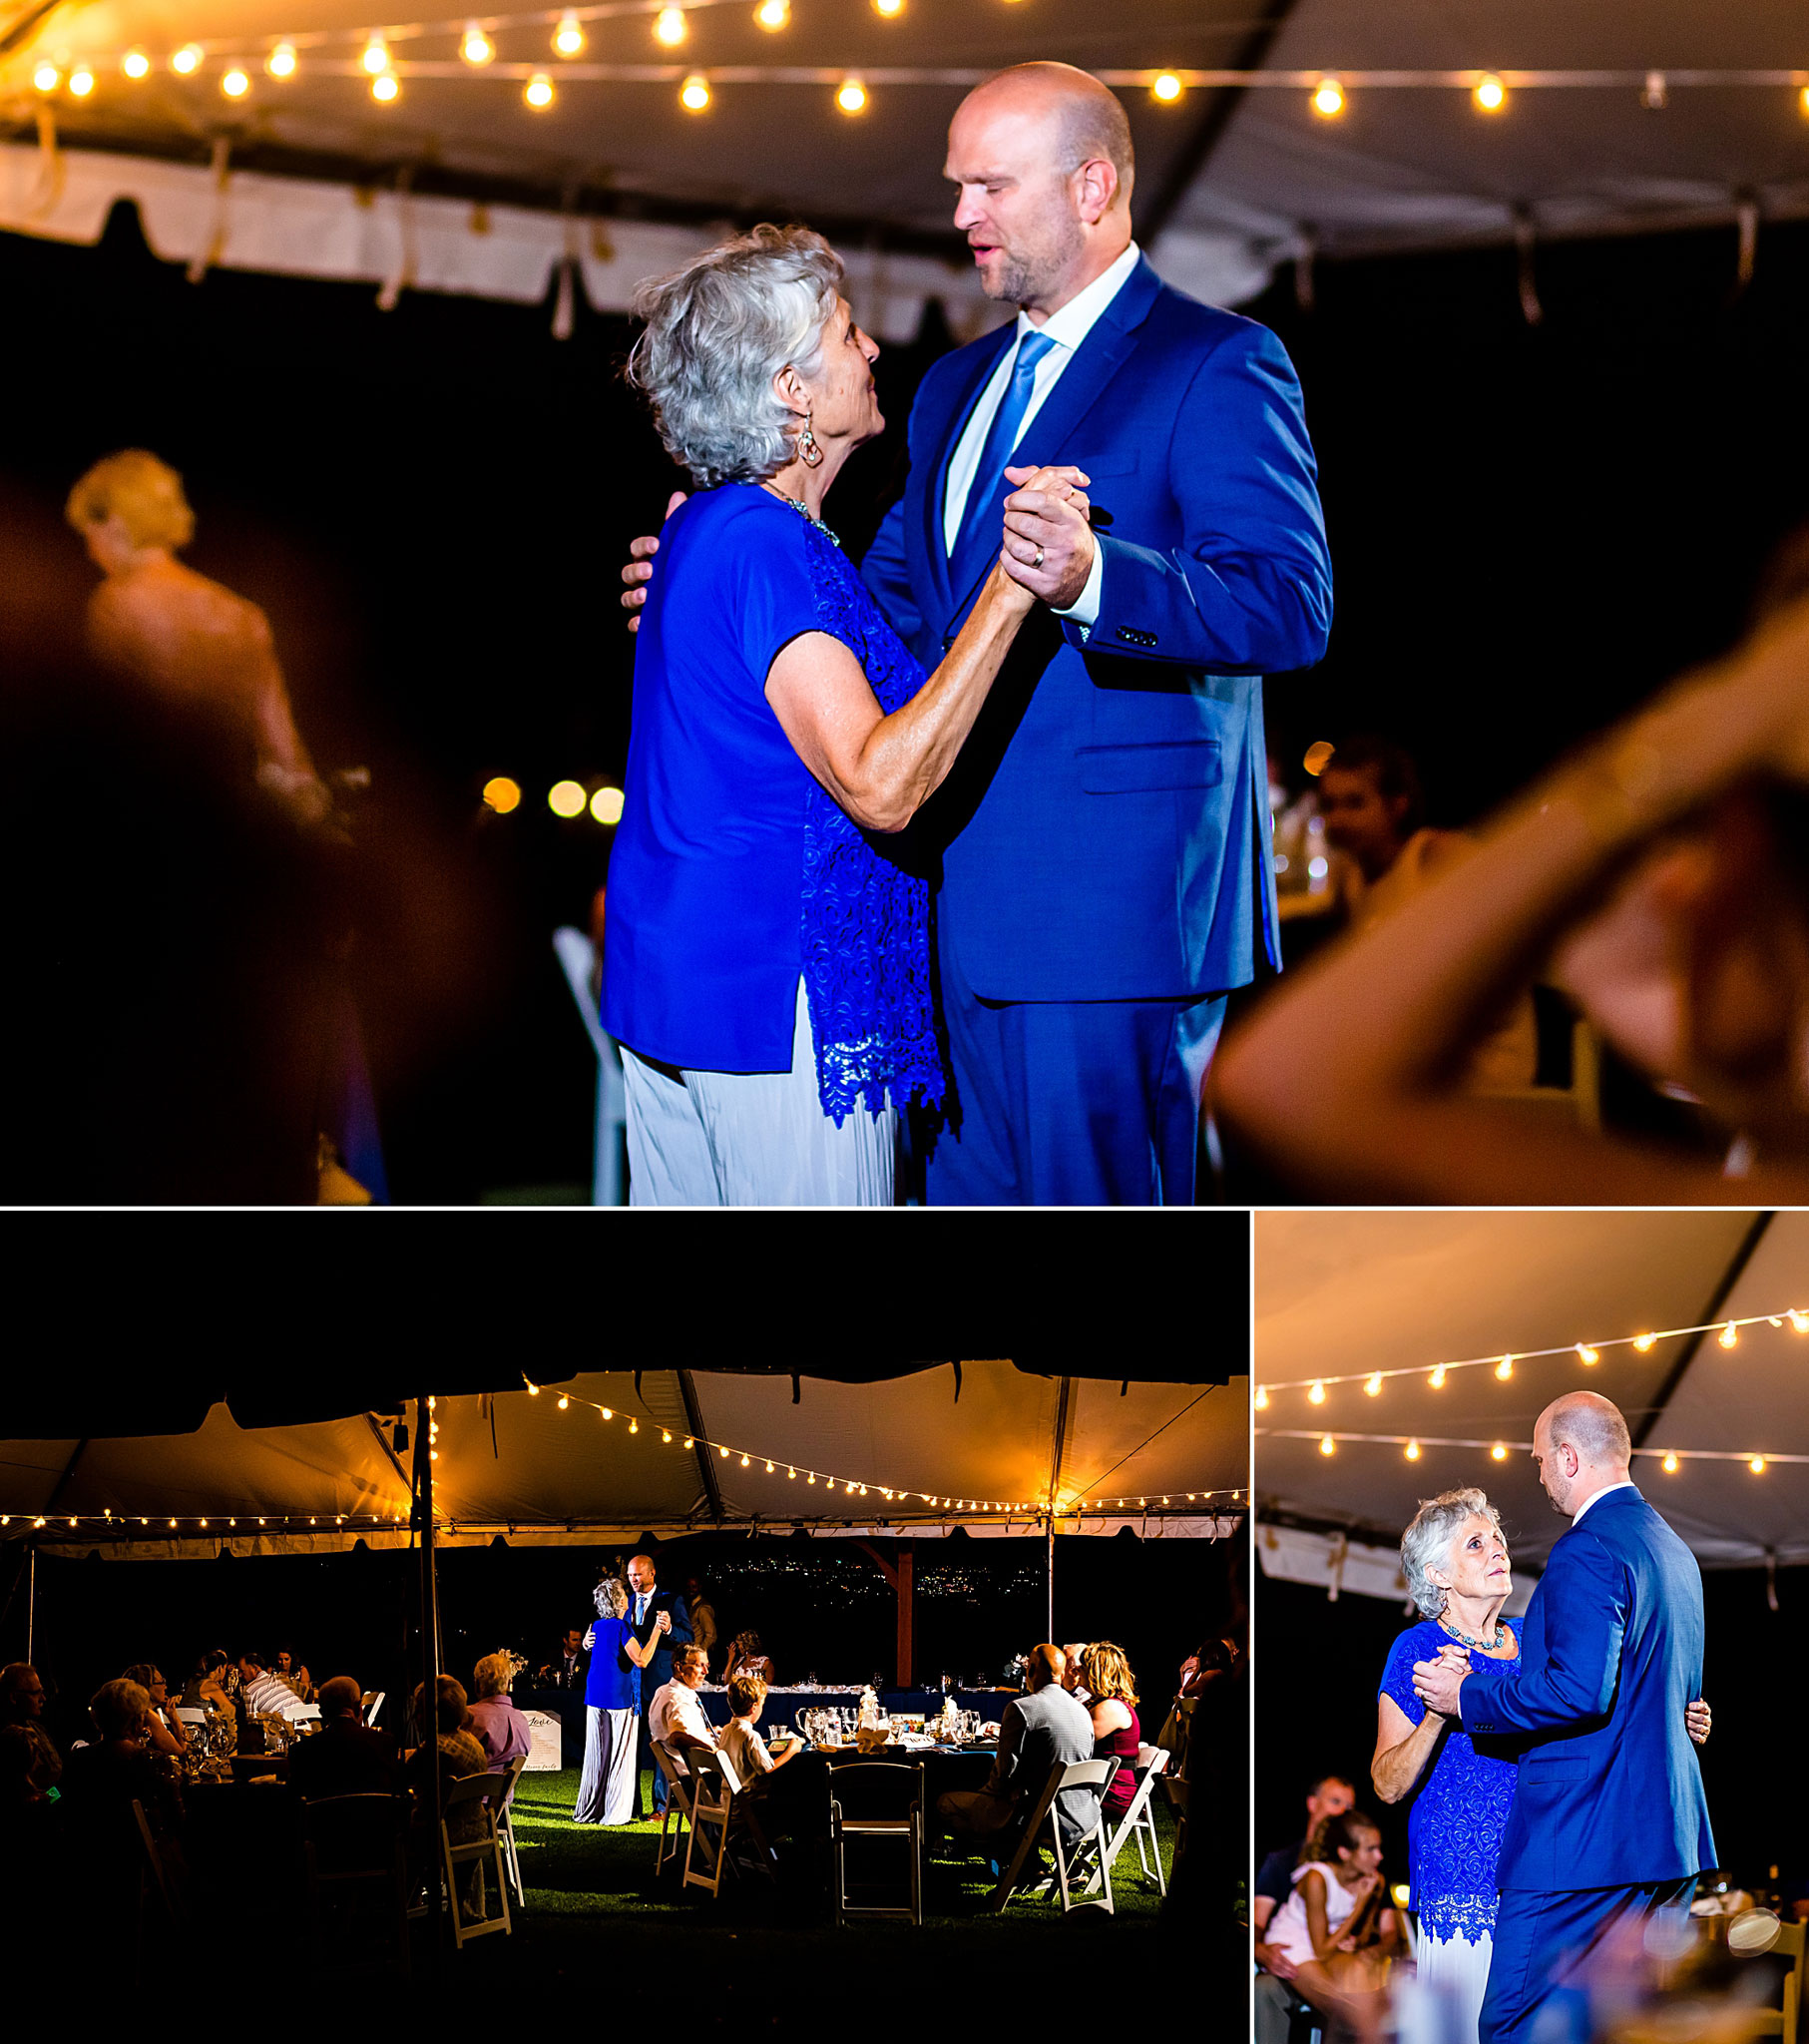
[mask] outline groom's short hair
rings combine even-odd
[[[1553,1444],[1571,1446],[1583,1461],[1593,1466],[1624,1465],[1631,1457],[1630,1433],[1621,1412],[1610,1401],[1592,1392],[1576,1392],[1555,1401],[1548,1424]]]
[[[1066,176],[1090,160],[1102,157],[1112,162],[1127,195],[1130,189],[1134,167],[1131,133],[1126,110],[1118,95],[1091,74],[1064,63],[1040,60],[1013,66],[986,81],[978,91],[1003,81],[1009,83],[1021,79],[1060,91],[1061,168]]]

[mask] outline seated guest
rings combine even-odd
[[[707,1676],[707,1658],[701,1649],[690,1643],[673,1653],[672,1679],[656,1692],[649,1709],[649,1731],[651,1739],[662,1744],[682,1769],[685,1748],[716,1749],[718,1742],[695,1693]]]
[[[180,1759],[187,1746],[187,1728],[174,1716],[164,1675],[155,1665],[140,1663],[126,1669],[124,1679],[138,1684],[147,1691],[151,1707],[147,1725],[147,1737],[152,1750]]]
[[[504,1774],[515,1759],[528,1757],[531,1747],[531,1734],[527,1720],[507,1695],[517,1666],[508,1652],[499,1652],[479,1660],[474,1669],[476,1696],[469,1706],[470,1729],[487,1756],[487,1773]]]
[[[141,1803],[155,1836],[171,1836],[181,1827],[182,1805],[173,1771],[157,1766],[146,1733],[152,1705],[146,1690],[136,1682],[118,1679],[103,1685],[90,1702],[90,1715],[98,1739],[72,1752],[60,1787],[73,1812],[106,1828],[129,1820],[132,1800]]]
[[[1087,1692],[1083,1672],[1084,1657],[1090,1650],[1087,1643],[1067,1644],[1063,1649],[1065,1664],[1062,1680],[1065,1688],[1085,1704],[1090,1704],[1091,1698]]]
[[[1044,1642],[1033,1649],[1026,1661],[1027,1694],[1012,1700],[1003,1712],[997,1757],[985,1786],[977,1790],[949,1790],[937,1797],[937,1814],[956,1837],[981,1847],[996,1862],[1009,1858],[1055,1765],[1092,1761],[1096,1741],[1089,1712],[1062,1685],[1067,1660],[1062,1648]],[[1078,1834],[1092,1827],[1098,1808],[1097,1796],[1086,1789],[1069,1789],[1058,1798],[1057,1812],[1066,1834]]]
[[[1294,1870],[1292,1893],[1268,1923],[1268,1945],[1293,1963],[1292,1992],[1332,2019],[1327,2029],[1359,2037],[1377,2035],[1377,1998],[1387,1978],[1388,1963],[1401,1948],[1401,1930],[1381,1869],[1382,1839],[1374,1820],[1354,1807],[1319,1824],[1303,1849],[1303,1863]]]
[[[1136,1707],[1137,1699],[1128,1661],[1122,1650],[1108,1642],[1083,1648],[1083,1678],[1093,1726],[1095,1759],[1117,1758],[1121,1764],[1103,1798],[1103,1812],[1109,1826],[1116,1825],[1128,1811],[1136,1791],[1135,1768],[1141,1741]]]
[[[259,1716],[272,1715],[291,1721],[298,1717],[302,1706],[293,1689],[270,1669],[267,1656],[255,1649],[247,1649],[240,1654],[238,1663],[244,1708],[247,1714]]]
[[[342,1676],[329,1679],[318,1691],[321,1726],[316,1735],[297,1741],[288,1754],[288,1779],[295,1792],[308,1800],[350,1794],[395,1792],[397,1760],[391,1740],[362,1724],[362,1694],[356,1679]]]
[[[564,1633],[560,1653],[537,1673],[536,1682],[541,1688],[583,1689],[587,1663],[585,1648],[585,1629],[570,1626]]]
[[[774,1686],[776,1679],[772,1664],[763,1647],[758,1633],[750,1629],[738,1634],[731,1643],[723,1676],[724,1683],[728,1684],[738,1675],[757,1677],[765,1687]]]
[[[414,1691],[412,1720],[420,1743],[408,1756],[404,1768],[405,1781],[413,1795],[415,1821],[428,1821],[428,1768],[437,1764],[442,1798],[455,1781],[488,1772],[488,1756],[471,1730],[465,1690],[454,1678],[443,1674],[437,1678],[434,1712],[433,1745],[429,1746],[424,1684]],[[455,1844],[483,1836],[485,1817],[477,1805],[463,1804],[449,1820],[452,1840]]]
[[[301,1703],[315,1701],[315,1693],[307,1668],[297,1662],[290,1647],[284,1643],[276,1649],[270,1673],[287,1685]]]
[[[718,1749],[729,1762],[739,1783],[750,1789],[804,1750],[799,1742],[791,1742],[777,1759],[772,1758],[758,1729],[768,1685],[757,1676],[737,1675],[727,1683],[727,1700],[732,1717],[718,1739]]]
[[[217,1648],[203,1653],[185,1686],[180,1701],[186,1708],[205,1707],[220,1713],[233,1712],[241,1687],[236,1668],[232,1667],[225,1651]]]
[[[58,1785],[64,1764],[42,1723],[46,1695],[38,1671],[29,1663],[19,1662],[0,1667],[0,1725],[21,1727],[31,1744],[34,1756],[31,1778],[33,1788],[41,1793]]]
[[[1256,2044],[1287,2044],[1292,2020],[1300,1999],[1292,1985],[1298,1966],[1287,1950],[1269,1940],[1269,1924],[1293,1892],[1292,1871],[1306,1858],[1306,1839],[1270,1851],[1260,1863],[1252,1898],[1251,1925],[1254,1935],[1254,1958],[1259,1969],[1254,1986],[1254,2029]],[[1355,1789],[1351,1781],[1329,1774],[1310,1783],[1306,1795],[1307,1837],[1311,1837],[1324,1823],[1354,1808]],[[1188,1664],[1183,1664],[1183,1688]]]

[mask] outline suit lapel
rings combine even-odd
[[[949,466],[975,407],[1004,354],[1015,344],[1016,324],[1015,318],[972,349],[973,359],[955,397],[948,425],[942,436],[935,465],[927,485],[922,510],[924,548],[940,603],[945,610],[952,602],[948,554],[944,539],[944,512]]]
[[[1015,466],[1048,465],[1064,461],[1069,440],[1108,389],[1136,342],[1138,331],[1159,289],[1159,279],[1143,257],[1106,311],[1099,316],[1025,434],[1012,460]]]

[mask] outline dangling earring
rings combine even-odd
[[[797,452],[807,468],[813,469],[821,465],[824,457],[823,452],[813,433],[811,415],[807,414],[798,436]]]

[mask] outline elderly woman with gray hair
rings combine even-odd
[[[648,323],[631,356],[629,376],[651,401],[664,443],[699,488],[669,517],[639,636],[625,807],[610,863],[603,1003],[605,1025],[625,1047],[631,1199],[639,1205],[893,1205],[896,1111],[914,1098],[935,1106],[944,1090],[932,998],[927,879],[898,837],[947,775],[1035,599],[1009,572],[1042,550],[1007,533],[971,615],[927,678],[883,616],[821,517],[825,494],[850,453],[883,430],[871,368],[879,350],[854,322],[833,251],[807,230],[759,227],[642,288],[636,307]],[[1022,495],[1085,515],[1079,470],[1007,470]]]
[[[637,1710],[629,1665],[644,1667],[654,1656],[660,1635],[643,1648],[626,1618],[630,1599],[621,1578],[607,1574],[597,1585],[594,1596],[597,1617],[586,1638],[592,1654],[586,1680],[586,1746],[574,1822],[615,1825],[635,1821],[639,1797]]]
[[[1402,1565],[1410,1596],[1424,1618],[1394,1640],[1380,1685],[1372,1784],[1386,1803],[1413,1799],[1409,1819],[1410,1898],[1419,1923],[1418,1976],[1423,1986],[1446,2003],[1440,2034],[1452,2044],[1474,2044],[1492,1956],[1497,1900],[1496,1865],[1517,1780],[1518,1747],[1508,1739],[1471,1738],[1461,1724],[1423,1706],[1415,1692],[1413,1665],[1447,1654],[1512,1661],[1520,1654],[1518,1638],[1501,1616],[1513,1587],[1499,1512],[1481,1489],[1460,1487],[1423,1503],[1402,1536]],[[1709,1736],[1710,1710],[1699,1700],[1686,1707],[1690,1736],[1700,1745]]]

